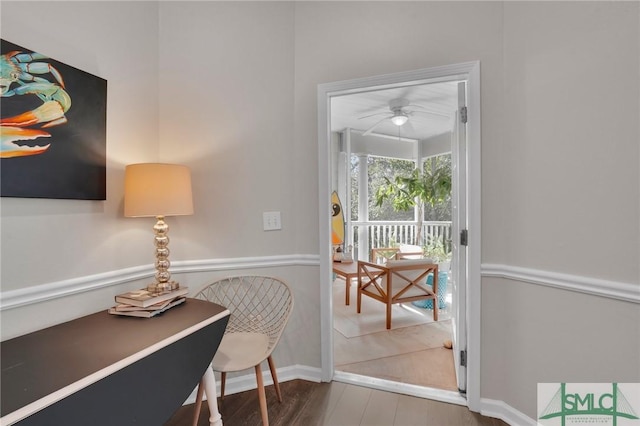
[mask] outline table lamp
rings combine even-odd
[[[173,164],[151,163],[141,163],[126,166],[125,173],[124,217],[156,217],[157,221],[154,227],[156,254],[155,268],[156,266],[155,282],[148,286],[147,290],[156,293],[169,291],[179,288],[179,284],[171,279],[168,245],[169,241],[168,232],[169,228],[164,220],[165,216],[193,215],[193,207],[190,169],[185,166]]]

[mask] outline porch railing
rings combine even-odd
[[[375,222],[351,222],[353,247],[356,252],[357,258],[364,260],[368,260],[368,254],[372,248],[384,247],[388,247],[400,244],[415,244],[425,247],[430,241],[439,240],[444,244],[445,250],[451,251],[451,221],[435,221],[423,222],[421,241],[416,244],[416,222],[408,221],[399,221],[387,222],[377,221]]]

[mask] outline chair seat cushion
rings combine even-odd
[[[419,259],[423,258],[423,249],[421,246],[417,245],[401,244],[399,247],[399,252],[402,259]],[[410,253],[408,254],[402,255],[402,253]]]
[[[408,281],[399,277],[401,276],[413,281],[425,273],[425,269],[410,269],[408,270],[398,270],[395,272],[391,272],[392,276],[392,292],[394,295],[399,291],[403,289],[408,285]],[[397,268],[401,268],[404,266],[419,266],[423,265],[427,266],[435,264],[432,259],[424,258],[422,259],[400,260],[388,261],[386,266],[392,269]],[[427,290],[421,289],[413,286],[403,293],[403,297],[411,297],[427,295]],[[424,284],[424,281],[420,280],[420,284]]]
[[[400,244],[399,248],[400,252],[406,252],[404,253],[411,252],[422,252],[423,250],[421,246],[417,245],[404,244]]]
[[[254,367],[266,359],[268,355],[269,341],[267,335],[261,333],[249,332],[237,332],[233,333],[228,333],[224,335],[212,362],[213,370],[223,372],[239,371]]]
[[[389,260],[386,265],[389,268],[407,266],[412,265],[423,265],[434,264],[434,260],[427,258],[420,259],[416,259],[396,260]]]

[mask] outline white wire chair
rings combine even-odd
[[[227,372],[240,371],[254,367],[256,376],[263,426],[268,426],[268,417],[265,392],[260,364],[267,359],[279,402],[283,402],[274,363],[271,355],[283,332],[293,308],[293,295],[287,284],[281,280],[272,277],[260,276],[235,276],[216,281],[206,286],[196,294],[194,298],[211,301],[227,308],[231,313],[225,333],[212,362],[212,369],[221,373],[221,398],[224,398],[226,376]],[[201,381],[196,398],[194,425],[197,424],[202,398],[203,386]]]

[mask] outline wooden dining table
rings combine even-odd
[[[344,262],[337,262],[333,261],[333,272],[338,276],[344,279],[346,283],[345,300],[345,305],[350,305],[350,292],[351,280],[354,279],[357,281],[358,273],[357,266],[357,262],[353,261],[348,263]]]

